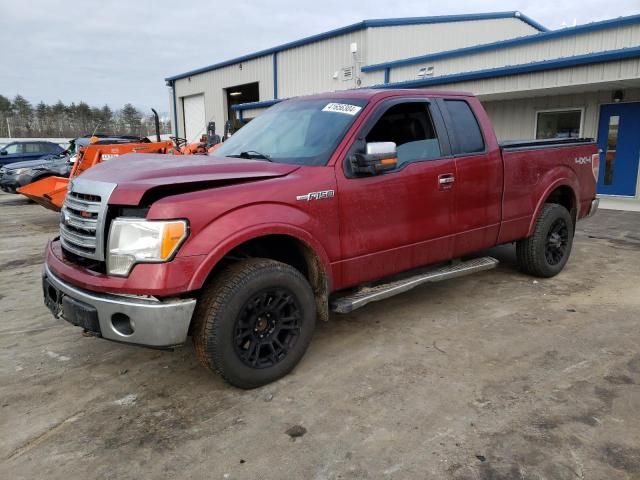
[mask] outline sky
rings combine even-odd
[[[635,14],[640,14],[640,0],[517,0],[513,1],[483,0],[449,0],[445,2],[418,0],[368,0],[364,1],[336,0],[307,1],[303,0],[236,1],[193,0],[0,0],[0,93],[11,98],[19,93],[34,103],[41,101],[52,103],[59,99],[67,103],[83,101],[93,106],[109,105],[116,109],[129,102],[141,108],[155,107],[163,112],[169,110],[169,92],[163,78],[176,74],[367,19],[397,17],[442,15],[519,10],[550,29]]]

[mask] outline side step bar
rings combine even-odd
[[[442,281],[478,272],[495,268],[500,261],[492,257],[483,257],[455,263],[413,276],[372,287],[365,287],[349,295],[336,298],[331,302],[331,310],[337,313],[348,313],[369,303],[391,297],[398,294],[403,293],[425,283]]]

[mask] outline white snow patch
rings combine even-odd
[[[69,361],[70,357],[56,353],[52,351],[46,351],[46,353],[49,357],[57,360],[63,362]]]
[[[124,397],[120,399],[113,402],[115,404],[121,406],[130,406],[135,404],[137,399],[137,395],[135,394],[129,394]]]

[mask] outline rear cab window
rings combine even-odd
[[[457,100],[445,99],[444,102],[449,117],[448,128],[454,136],[455,140],[452,145],[454,155],[475,154],[485,152],[485,142],[478,122],[469,104],[463,100]]]

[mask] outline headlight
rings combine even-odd
[[[20,175],[27,172],[31,170],[31,168],[17,168],[19,169],[14,169],[9,172],[13,174],[14,175]]]
[[[111,225],[108,243],[107,270],[109,274],[119,276],[127,276],[133,266],[137,263],[152,263],[165,262],[170,260],[188,235],[188,228],[186,220],[156,221],[133,218],[116,218]]]

